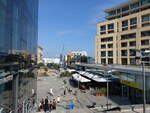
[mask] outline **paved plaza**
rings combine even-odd
[[[91,94],[89,90],[87,90],[84,92],[81,91],[76,88],[72,87],[69,82],[69,78],[59,78],[61,77],[54,75],[56,76],[44,77],[39,77],[38,80],[37,85],[38,89],[37,90],[38,98],[38,102],[42,100],[41,99],[46,97],[47,95],[50,101],[51,100],[56,99],[57,96],[60,96],[60,102],[57,106],[56,110],[54,110],[50,113],[105,113],[100,111],[102,111],[102,105],[104,110],[105,108],[106,110],[106,97],[102,96],[95,96]],[[109,99],[109,103],[111,103],[111,106],[109,107],[112,107],[124,104],[130,104],[130,103],[126,98],[116,97],[111,97],[113,98]],[[75,95],[72,93],[66,93],[66,96],[63,95],[64,91],[64,88],[67,88],[65,87],[70,88],[75,92],[75,90],[77,91],[77,95]],[[86,106],[91,105],[95,102],[97,107],[94,109],[90,109]],[[74,110],[69,110],[68,107],[69,104],[74,104],[75,106]],[[52,89],[53,87],[54,96],[50,96],[48,93],[51,87]],[[141,112],[132,112],[126,111],[128,112],[122,112],[123,113],[143,113]],[[114,111],[115,112],[110,111],[112,112],[104,112],[107,113],[120,113],[120,112]],[[64,84],[63,80],[66,80],[67,82],[68,83]],[[40,113],[45,113],[43,112],[37,112]]]

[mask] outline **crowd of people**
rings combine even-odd
[[[57,96],[56,99],[49,100],[48,96],[47,95],[45,99],[43,98],[40,102],[39,107],[39,111],[44,111],[46,113],[47,112],[51,112],[52,110],[56,110],[56,106],[59,102],[60,104],[60,96]],[[64,88],[63,92],[63,96],[66,96],[67,94],[67,93],[76,95],[77,93],[76,89],[74,92],[71,88],[70,88],[63,86],[63,90]],[[53,90],[53,88],[50,88],[48,92],[49,95],[54,98],[55,96]],[[65,79],[64,81],[63,81],[65,85],[66,83]]]
[[[48,99],[48,95],[46,98],[41,100],[40,103],[39,107],[39,111],[42,111],[47,112],[47,111],[51,112],[52,110],[56,110],[56,104],[59,103],[60,99],[59,95],[57,98],[57,100],[53,99],[52,101]]]

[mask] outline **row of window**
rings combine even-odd
[[[106,42],[113,41],[113,37],[109,37],[105,38],[101,38],[101,42]]]
[[[126,65],[130,64],[131,65],[135,65],[136,63],[136,62],[135,58],[131,58],[129,59],[130,63],[128,63],[128,59],[127,58],[123,58],[121,59],[122,65]]]
[[[126,40],[136,38],[136,33],[129,33],[131,34],[127,34],[121,35],[121,40]],[[150,30],[146,31],[142,31],[141,33],[141,37],[143,37],[150,36]],[[106,42],[113,41],[113,37],[108,37],[104,38],[101,38],[101,42]],[[130,45],[131,46],[136,46],[135,42],[130,42],[129,46]],[[121,43],[122,47],[126,47],[128,45],[126,43],[122,43],[122,45]],[[101,48],[106,48],[106,45],[102,45]],[[141,43],[142,45],[143,40]],[[112,44],[111,47],[109,48],[112,48]],[[147,42],[149,42],[148,40]],[[144,42],[145,42],[145,41],[144,40]]]
[[[136,56],[136,51],[131,49],[129,51],[129,56]],[[126,50],[121,50],[121,56],[128,56],[128,51]]]
[[[113,64],[113,59],[112,58],[108,58],[107,61],[108,59],[108,64]],[[106,60],[107,59],[103,58],[101,60],[101,64],[106,64]]]
[[[107,26],[108,30],[114,29],[114,24],[108,24]],[[106,25],[102,25],[104,26],[100,26],[100,30],[103,31],[107,30],[106,29]]]
[[[123,26],[122,31],[128,30],[128,28],[127,28],[130,23],[130,26],[131,24],[130,29],[136,29],[137,27],[137,18],[135,17],[136,18],[131,18],[130,21],[126,20],[122,21],[122,28]],[[149,22],[150,20],[150,14],[145,14],[147,15],[143,15],[142,18],[142,22]],[[100,26],[101,35],[102,34],[106,34],[105,30],[106,32],[106,25],[102,25],[104,26]],[[107,26],[108,30],[113,30],[114,28],[114,24],[108,24]],[[145,24],[143,25],[142,23],[142,27],[146,26],[150,25],[146,23],[146,25]],[[114,33],[114,31],[108,31],[108,33]]]
[[[106,44],[102,44],[101,47],[101,49],[105,49],[106,48]],[[113,48],[113,44],[108,44],[107,47],[109,48]]]
[[[136,33],[133,33],[129,34],[121,35],[121,40],[132,39],[132,38],[136,38]]]
[[[142,46],[149,45],[150,44],[149,39],[145,39],[147,40],[141,40],[141,44]],[[136,41],[132,41],[130,42],[129,43],[130,48],[131,47],[136,46]],[[126,42],[122,42],[121,45],[121,47],[127,47],[128,45],[128,43]]]
[[[130,48],[131,47],[136,46],[136,41],[132,41],[130,42],[129,43]],[[128,45],[128,43],[126,42],[122,42],[121,45],[121,47],[127,47]]]
[[[113,51],[107,51],[109,52],[103,51],[101,51],[101,57],[106,57],[106,52],[110,58],[111,57],[113,56]]]
[[[150,2],[150,0],[142,0],[142,1],[131,4],[128,6],[124,6],[126,7],[121,8],[108,12],[108,16],[112,16],[118,14],[122,12],[128,11],[128,10],[137,8],[146,4],[149,4]]]

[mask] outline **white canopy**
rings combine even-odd
[[[79,74],[74,74],[72,75],[74,79],[78,81],[83,83],[84,82],[88,82],[92,81],[83,77]]]
[[[87,72],[81,71],[79,71],[80,75],[81,73],[82,75],[87,77],[97,82],[107,82],[107,79],[103,77],[101,77],[97,75],[92,74]]]
[[[67,69],[67,71],[71,73],[72,72],[77,71],[73,69]]]

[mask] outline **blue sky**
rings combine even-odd
[[[41,45],[44,49],[44,56],[47,57],[58,57],[62,51],[63,46],[64,44],[64,49],[63,54],[65,54],[69,51],[77,51],[84,50],[88,52],[88,55],[94,57],[95,55],[95,45],[96,27],[96,23],[104,21],[105,14],[104,14],[103,10],[109,8],[127,1],[128,0],[39,0],[39,30],[38,34],[39,40],[38,40],[40,47]]]

